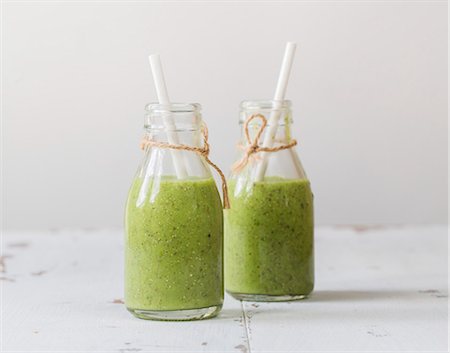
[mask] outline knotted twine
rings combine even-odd
[[[162,142],[155,141],[148,138],[149,137],[144,137],[141,142],[140,147],[143,151],[147,146],[177,150],[184,150],[194,152],[203,157],[207,163],[211,166],[216,170],[220,177],[222,182],[223,204],[223,209],[229,209],[230,207],[227,184],[225,176],[219,167],[215,164],[209,159],[210,146],[208,142],[208,131],[207,127],[204,123],[201,128],[201,132],[203,137],[203,146],[201,147],[190,146],[182,144],[173,144]]]
[[[255,154],[259,152],[276,152],[282,150],[289,149],[297,145],[297,141],[294,139],[289,142],[289,143],[274,147],[263,147],[259,146],[259,140],[264,131],[264,130],[267,125],[267,120],[264,115],[260,114],[254,114],[247,118],[244,124],[244,131],[247,142],[247,146],[244,148],[244,152],[243,156],[240,160],[233,164],[232,169],[232,173],[237,173],[241,171],[248,163],[251,157]],[[262,123],[252,142],[249,131],[249,123],[258,117],[262,122]]]

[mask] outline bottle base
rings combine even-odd
[[[201,320],[211,318],[217,316],[221,309],[223,305],[217,305],[204,308],[181,310],[160,311],[154,310],[150,310],[136,309],[126,308],[130,312],[136,317],[140,319],[150,320],[167,321],[186,321]]]
[[[246,301],[259,302],[278,302],[293,301],[305,299],[309,296],[305,294],[295,295],[276,295],[254,294],[250,294],[238,293],[227,291],[231,296],[238,300]]]

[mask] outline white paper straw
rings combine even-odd
[[[157,93],[159,104],[170,106],[170,102],[166,86],[159,54],[154,54],[149,56],[149,60]],[[171,144],[179,144],[178,134],[177,136],[175,123],[169,111],[168,114],[163,114],[163,120],[167,133],[168,142]],[[187,173],[183,158],[182,151],[169,150],[173,160],[176,173],[178,179],[182,179],[187,177]]]
[[[281,108],[285,95],[296,48],[296,43],[288,42],[285,51],[276,89],[274,97],[274,103],[273,110],[268,121],[267,132],[266,132],[262,146],[269,148],[273,146],[278,126],[278,122],[280,115],[279,109]],[[261,161],[257,166],[255,176],[255,181],[263,181],[267,168],[268,160],[267,152],[263,152]]]

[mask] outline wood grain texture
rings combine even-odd
[[[125,309],[122,303],[123,295],[123,239],[121,230],[103,230],[3,233],[0,281],[2,289],[2,352],[270,352],[371,351],[447,351],[448,314],[447,271],[447,227],[427,227],[369,228],[318,228],[316,234],[316,289],[310,299],[288,303],[242,303],[227,296],[223,311],[217,319],[192,322],[154,322],[135,319]]]

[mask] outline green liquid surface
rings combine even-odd
[[[154,196],[150,196],[152,190],[158,187],[154,184],[149,186],[147,196],[143,189],[142,179],[138,178],[134,182],[130,191],[126,209],[125,262],[125,303],[128,309],[155,310],[181,310],[201,308],[223,304],[223,216],[220,198],[213,179],[190,179],[186,180],[162,179],[159,185],[159,190]]]
[[[227,291],[232,293],[270,295],[276,296],[291,295],[307,295],[312,291],[314,284],[313,227],[313,198],[309,181],[277,178],[269,178],[261,182],[255,182],[249,191],[244,190],[235,196],[236,185],[233,180],[229,182],[231,209],[225,211],[225,284]]]

